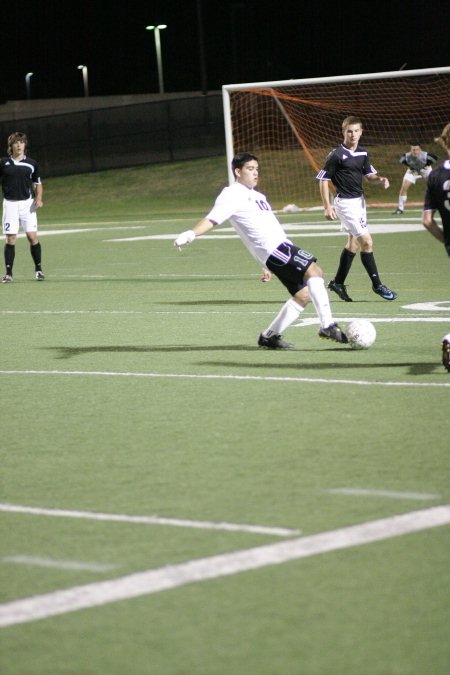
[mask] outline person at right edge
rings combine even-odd
[[[356,254],[360,250],[361,261],[371,281],[373,291],[384,299],[390,301],[398,297],[396,293],[381,283],[373,251],[373,241],[367,227],[366,205],[362,184],[362,179],[379,184],[386,189],[390,186],[388,178],[380,176],[370,162],[367,150],[358,144],[364,130],[359,117],[349,116],[342,122],[343,143],[329,153],[324,166],[316,177],[319,181],[321,196],[326,218],[332,221],[338,217],[341,221],[341,229],[348,234],[347,243],[341,254],[338,269],[334,278],[329,283],[327,287],[348,303],[352,301],[347,292],[345,282]],[[336,188],[336,197],[331,204],[329,185],[331,180]]]
[[[422,222],[424,226],[436,240],[442,243],[448,256],[450,263],[450,122],[444,128],[440,136],[435,138],[435,142],[441,145],[446,151],[448,155],[447,159],[439,163],[430,173],[428,180],[424,203]],[[442,362],[447,371],[450,372],[450,332],[442,338]],[[439,212],[442,223],[442,230],[435,220],[435,211]]]

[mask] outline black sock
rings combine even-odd
[[[372,282],[372,286],[378,287],[381,283],[378,272],[373,252],[361,252],[361,261],[365,268]]]
[[[35,271],[41,271],[41,245],[39,242],[33,245],[30,245],[30,250],[35,266]]]
[[[349,272],[352,265],[355,254],[347,249],[345,247],[341,253],[339,265],[337,272],[335,276],[335,282],[339,284],[343,284]]]
[[[6,271],[6,274],[12,276],[12,272],[15,255],[15,245],[13,245],[6,243],[4,247],[4,255]]]

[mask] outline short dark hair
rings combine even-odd
[[[7,150],[8,154],[12,154],[12,148],[13,144],[17,141],[22,141],[25,143],[25,147],[26,147],[28,143],[28,139],[26,134],[21,132],[13,132],[8,138],[8,143]]]
[[[343,120],[342,125],[342,130],[344,131],[348,126],[353,125],[359,124],[362,130],[363,126],[362,122],[360,118],[356,116],[348,116]]]
[[[259,161],[257,156],[251,153],[247,152],[240,152],[235,155],[231,163],[233,175],[235,175],[235,169],[241,169],[247,162],[254,161]]]

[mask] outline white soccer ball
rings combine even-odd
[[[350,322],[345,332],[349,343],[353,349],[368,349],[375,342],[376,336],[376,330],[374,326],[370,321],[363,319],[357,319]]]

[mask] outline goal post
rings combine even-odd
[[[222,85],[226,149],[229,183],[235,182],[231,167],[231,159],[237,152],[248,151],[258,156],[261,162],[260,189],[265,192],[275,210],[291,204],[306,208],[320,205],[320,199],[316,176],[330,150],[342,142],[341,123],[346,116],[355,115],[362,119],[364,130],[362,145],[368,148],[371,160],[378,172],[391,180],[391,190],[381,191],[370,185],[365,190],[370,204],[395,203],[405,169],[399,160],[412,143],[419,144],[428,152],[443,158],[442,148],[433,142],[450,120],[450,66],[426,69],[349,75],[330,77]],[[410,190],[410,199],[423,198],[423,186],[417,185]]]

